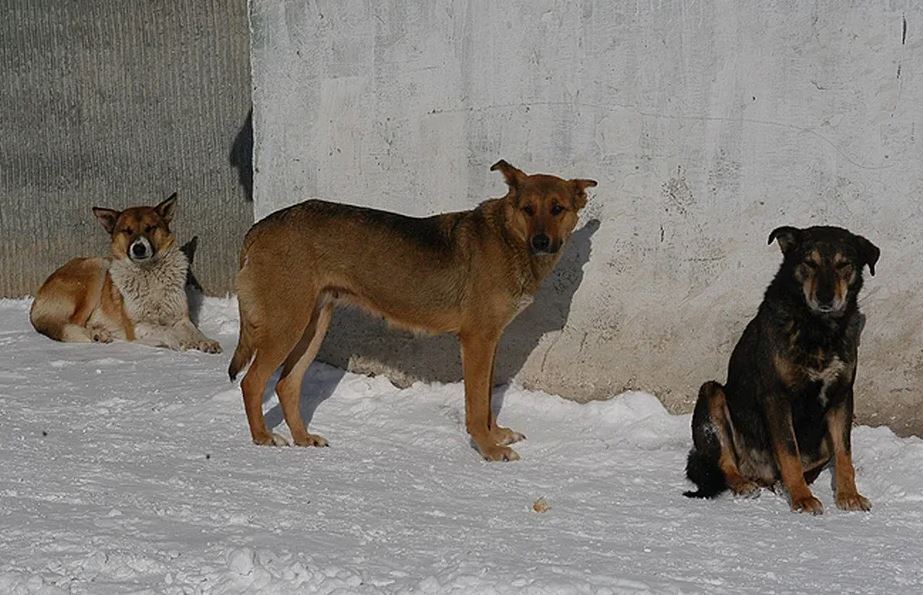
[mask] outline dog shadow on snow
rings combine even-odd
[[[312,365],[305,377],[301,398],[301,412],[306,423],[310,423],[318,406],[332,395],[348,368],[357,372],[386,373],[396,386],[405,387],[416,381],[450,383],[462,380],[462,370],[458,340],[452,335],[427,336],[391,329],[381,320],[352,308],[342,308],[337,310],[317,360],[336,367]],[[510,323],[503,335],[496,357],[492,406],[498,414],[510,382],[520,371],[545,334],[563,330],[567,322],[573,298],[583,279],[584,268],[591,254],[591,238],[601,225],[597,219],[592,219],[572,234],[556,267],[543,283],[532,304]],[[266,415],[267,427],[272,428],[283,422],[280,406],[276,403]],[[271,398],[278,373],[267,384],[264,402]]]

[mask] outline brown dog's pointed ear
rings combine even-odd
[[[160,203],[155,208],[155,210],[168,225],[172,220],[176,209],[177,195],[175,191],[172,195]]]
[[[586,188],[597,187],[597,183],[595,180],[587,179],[573,179],[569,181],[575,187],[575,206],[577,209],[581,209],[586,205],[587,201]]]
[[[789,250],[799,243],[801,238],[801,230],[790,226],[784,226],[774,229],[770,234],[768,244],[770,244],[777,239],[783,254],[787,254]]]
[[[112,234],[121,212],[112,209],[96,207],[92,208],[93,213],[103,226],[107,233]]]
[[[869,268],[870,273],[873,277],[875,274],[875,266],[880,256],[880,249],[863,236],[856,236],[860,254]]]
[[[503,175],[508,185],[512,188],[518,188],[519,185],[526,176],[526,174],[517,168],[511,165],[506,161],[502,159],[490,167],[490,171],[500,171]]]

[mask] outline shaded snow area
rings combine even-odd
[[[464,430],[462,385],[419,384],[401,391],[382,378],[369,378],[314,364],[305,383],[304,412],[332,447],[321,449],[255,447],[250,442],[239,390],[224,374],[238,327],[233,300],[207,300],[202,329],[221,340],[226,354],[179,353],[127,344],[66,346],[39,336],[28,326],[26,301],[0,301],[0,593],[71,591],[99,593],[128,592],[527,592],[921,592],[923,584],[923,440],[897,438],[888,429],[860,427],[853,434],[859,490],[873,501],[872,513],[845,513],[834,508],[828,471],[814,485],[827,510],[820,518],[791,513],[785,498],[765,490],[759,499],[699,501],[682,498],[684,460],[690,441],[689,416],[670,416],[650,394],[628,393],[608,401],[582,405],[517,387],[503,388],[500,421],[526,433],[529,439],[515,447],[524,459],[514,463],[486,463],[472,450]],[[274,397],[266,401],[269,423],[288,435]],[[549,509],[535,513],[532,505],[542,497]]]

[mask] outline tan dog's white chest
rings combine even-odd
[[[184,287],[188,265],[186,258],[178,249],[172,248],[159,261],[147,267],[141,267],[129,261],[117,260],[112,262],[109,271],[114,284],[123,297],[125,310],[131,320],[136,323],[141,322],[162,325],[171,325],[187,317],[187,306]]]

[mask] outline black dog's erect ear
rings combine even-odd
[[[171,222],[176,209],[177,194],[175,191],[172,195],[160,203],[155,208],[155,210],[168,225]]]
[[[503,175],[508,185],[512,188],[518,188],[519,185],[526,176],[524,172],[511,165],[506,161],[502,159],[490,167],[490,171],[500,171]]]
[[[875,275],[875,266],[880,256],[880,249],[863,236],[856,236],[857,241],[860,254],[864,260],[866,265],[868,265],[870,274],[873,276]]]
[[[774,240],[778,240],[779,245],[784,255],[801,240],[801,230],[790,226],[783,226],[775,229],[771,232],[767,244],[771,244]]]
[[[592,187],[596,187],[598,183],[594,180],[588,179],[573,179],[569,181],[575,186],[575,205],[577,209],[583,208],[587,202],[586,189]]]
[[[92,211],[108,233],[111,235],[114,229],[121,212],[112,209],[96,207],[93,207]]]

